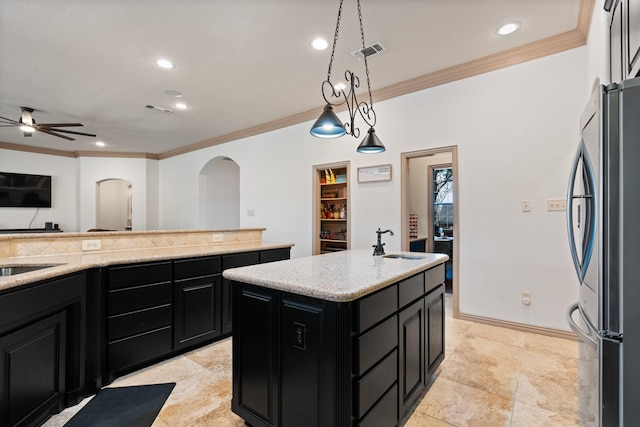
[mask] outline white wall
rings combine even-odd
[[[357,167],[391,163],[394,171],[400,171],[400,153],[457,144],[459,151],[459,182],[460,308],[464,313],[567,330],[564,311],[578,296],[568,247],[564,213],[546,211],[546,198],[565,197],[569,167],[577,141],[579,115],[588,97],[592,77],[584,74],[588,51],[583,47],[527,63],[375,104],[379,121],[375,129],[388,151],[375,155],[357,154],[355,150],[359,141],[346,137],[336,140],[319,140],[308,135],[311,122],[164,160],[160,163],[161,228],[194,228],[198,221],[197,183],[199,170],[215,156],[229,156],[240,165],[241,187],[241,227],[266,226],[265,239],[295,242],[292,257],[306,256],[312,254],[312,165],[347,160],[351,161],[350,199],[353,248],[369,248],[375,241],[375,231],[378,227],[400,230],[400,174],[395,172],[393,181],[360,184],[355,180]],[[385,238],[387,252],[400,249],[401,235]],[[524,307],[520,302],[520,291],[532,291],[533,305]],[[522,199],[532,200],[532,213],[519,212]],[[255,217],[246,216],[246,209],[255,209]]]
[[[108,179],[123,179],[129,181],[132,186],[132,230],[139,230],[153,229],[147,227],[148,210],[147,195],[148,193],[151,201],[154,197],[153,189],[147,193],[147,186],[148,175],[153,176],[154,164],[147,170],[149,160],[142,158],[116,158],[82,157],[78,159],[77,177],[79,192],[81,196],[78,206],[79,210],[77,231],[85,231],[96,227],[96,183]],[[153,210],[157,210],[154,205]]]
[[[7,172],[46,175],[52,175],[52,208],[39,208],[36,216],[36,208],[0,208],[0,229],[13,228],[29,228],[31,222],[31,228],[44,228],[45,222],[58,223],[60,228],[65,231],[75,231],[76,223],[76,210],[77,198],[75,176],[74,172],[76,159],[69,157],[62,157],[0,149],[0,171]]]

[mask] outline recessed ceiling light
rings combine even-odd
[[[99,147],[105,147],[106,145],[105,143],[101,141],[97,141],[96,143],[95,141],[95,145]]]
[[[323,50],[327,48],[328,46],[328,41],[322,38],[317,38],[312,41],[311,45],[314,49],[319,50]]]
[[[175,90],[167,89],[168,90],[164,90],[163,93],[169,96],[176,97],[181,97],[184,95],[180,92]]]
[[[188,105],[184,103],[178,103],[174,104],[176,108],[181,109],[183,110],[188,108]]]
[[[174,68],[174,64],[170,61],[166,59],[158,59],[156,62],[156,64],[162,68],[168,69],[172,69]]]
[[[501,35],[506,35],[511,34],[518,30],[521,26],[520,22],[515,21],[513,22],[507,23],[501,26],[496,30],[496,34]]]

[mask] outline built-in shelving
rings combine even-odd
[[[314,166],[314,192],[315,196],[314,203],[314,254],[327,253],[349,249],[350,214],[349,191],[349,162],[341,162]]]

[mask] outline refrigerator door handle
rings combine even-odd
[[[583,330],[577,325],[573,319],[572,315],[575,311],[579,309],[579,304],[577,303],[568,308],[567,313],[567,320],[570,327],[578,336],[579,339],[590,346],[592,349],[596,350],[598,347],[598,338],[594,338],[592,334]],[[584,324],[587,324],[586,319]],[[579,316],[582,316],[581,312]]]

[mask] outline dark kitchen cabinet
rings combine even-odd
[[[399,330],[398,334],[399,342],[399,401],[400,409],[402,413],[406,412],[420,395],[425,387],[424,376],[425,356],[424,358],[426,348],[425,343],[425,312],[424,301],[422,298],[403,310],[399,314]]]
[[[222,310],[222,291],[221,260],[219,256],[174,261],[174,325],[174,350],[186,348],[198,344],[210,341],[221,335]]]
[[[109,267],[107,274],[107,353],[107,382],[110,382],[117,376],[158,358],[169,354],[172,350],[172,261],[158,262]]]
[[[223,278],[222,285],[222,334],[230,334],[232,331],[232,294],[229,281]],[[260,256],[259,252],[249,252],[247,253],[242,253],[223,255],[222,260],[222,266],[223,270],[227,269],[251,265],[260,263]]]
[[[222,266],[223,270],[230,268],[234,268],[263,263],[285,260],[290,258],[290,247],[284,248],[272,249],[256,252],[251,252],[222,255]],[[223,278],[222,281],[222,334],[225,335],[232,333],[232,294],[229,281]]]
[[[231,282],[234,309],[233,374],[232,410],[253,427],[282,426],[360,426],[393,427],[408,414],[431,380],[431,374],[444,358],[444,265],[439,265],[354,301],[341,303],[312,298],[238,282]]]
[[[85,340],[84,317],[86,310],[84,274],[76,274],[0,293],[0,426],[18,426],[39,425],[46,420],[51,412],[56,412],[76,403],[84,385],[85,354],[83,350]]]

